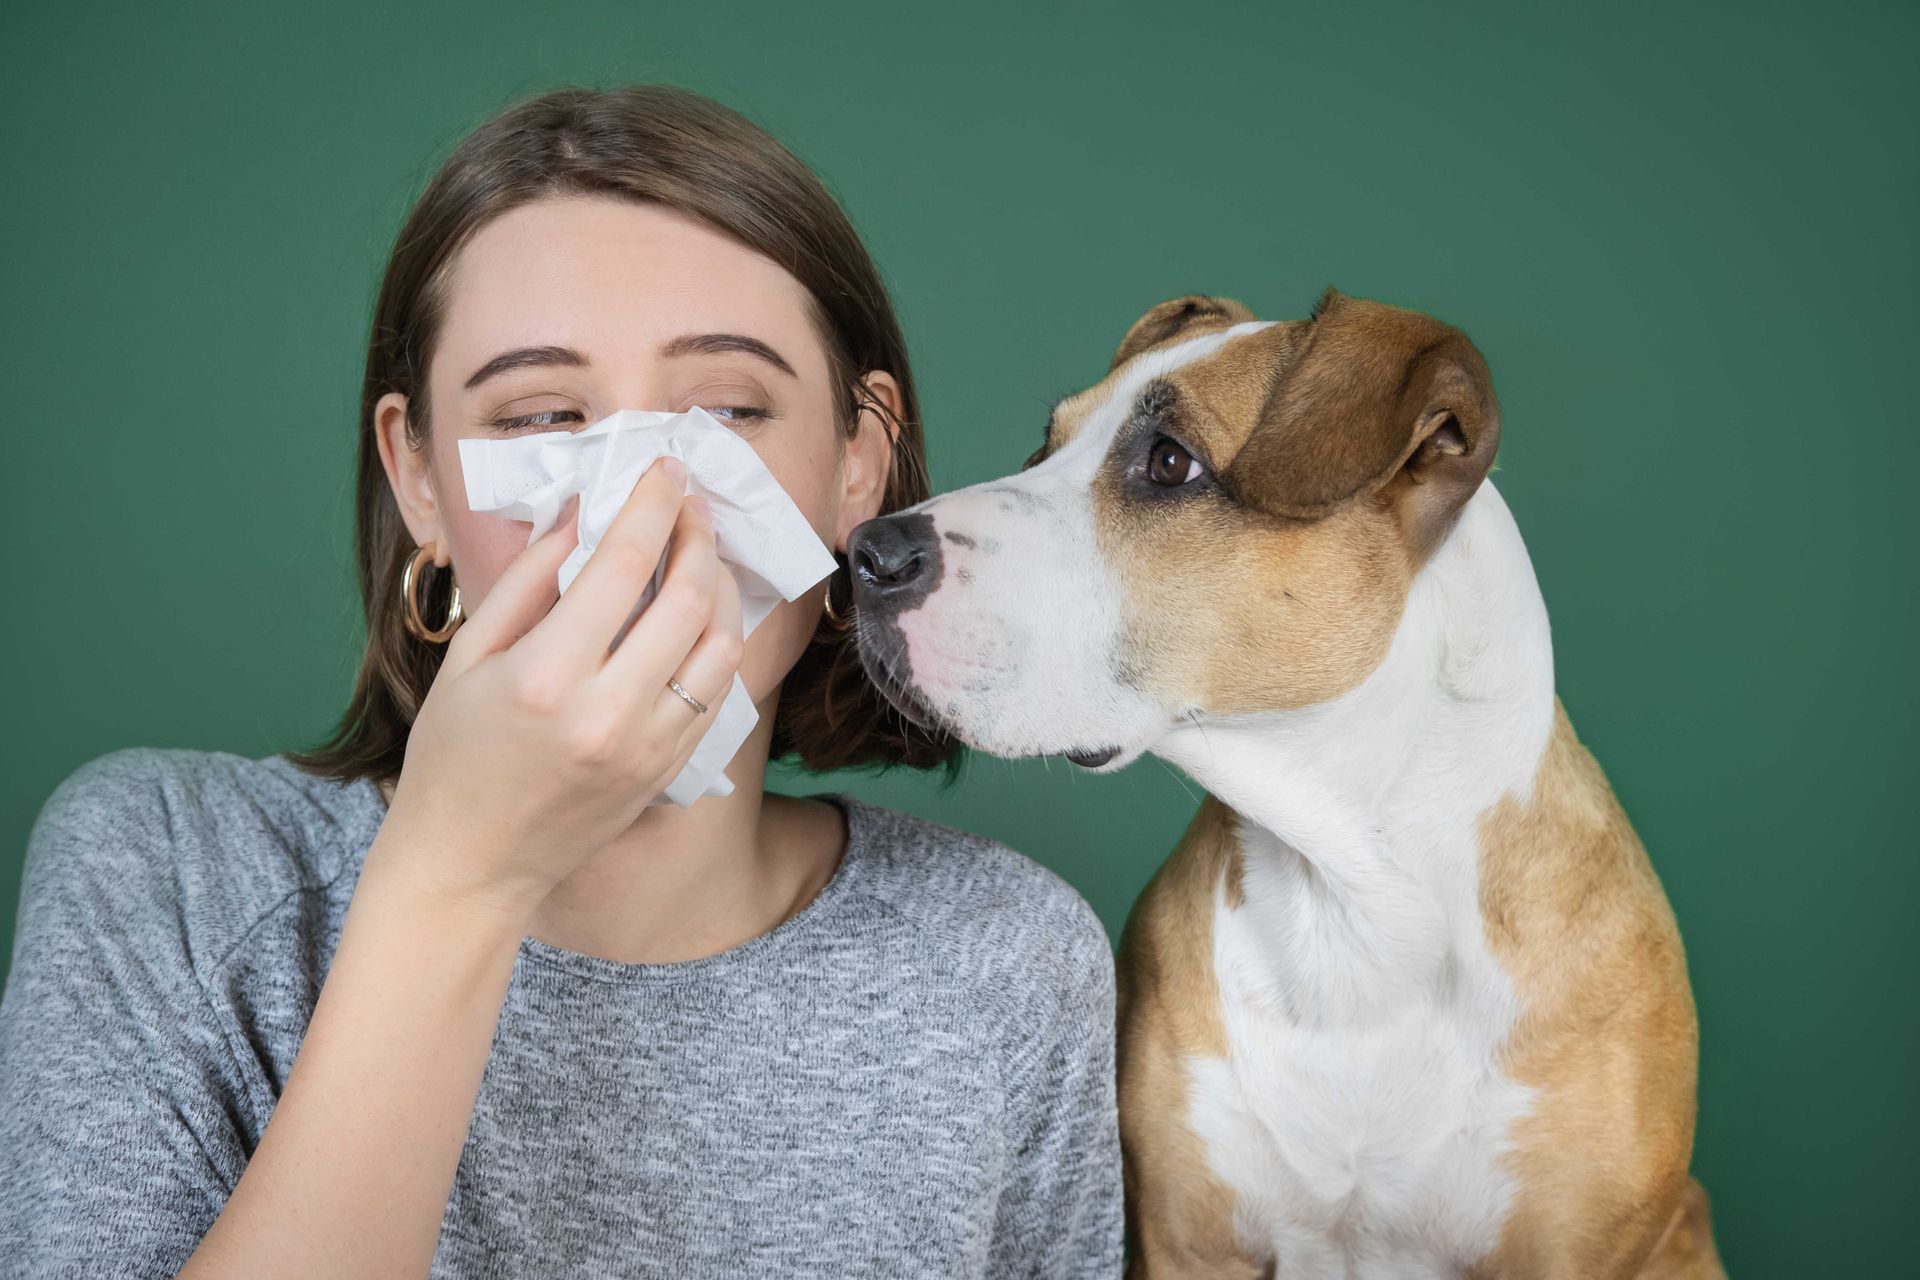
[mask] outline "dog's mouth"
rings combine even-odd
[[[956,727],[944,724],[924,697],[901,673],[882,651],[861,642],[858,647],[863,667],[884,698],[902,718],[927,732],[957,737],[975,747],[985,749]],[[1094,748],[1071,748],[1056,752],[1072,763],[1086,769],[1097,769],[1114,759],[1121,752],[1118,746],[1102,746]],[[1033,754],[1056,754],[1051,752],[1037,752]]]
[[[869,678],[885,699],[904,720],[929,733],[944,734],[950,732],[939,723],[932,709],[911,682],[905,646],[894,629],[882,625],[877,636],[862,611],[856,613],[856,649],[863,667]]]
[[[856,612],[855,647],[866,674],[888,704],[907,722],[931,734],[955,737],[975,748],[999,754],[1008,754],[973,738],[961,725],[946,723],[914,682],[904,639],[888,619],[876,620]],[[1123,751],[1117,744],[1020,752],[1030,756],[1059,755],[1075,765],[1090,770],[1106,765]]]

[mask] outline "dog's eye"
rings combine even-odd
[[[1160,436],[1153,443],[1147,460],[1147,477],[1153,484],[1172,487],[1186,483],[1198,477],[1202,470],[1200,463],[1180,444],[1168,437]]]

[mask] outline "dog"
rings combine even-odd
[[[1557,697],[1544,601],[1517,525],[1488,476],[1502,428],[1487,363],[1462,332],[1423,314],[1328,290],[1304,322],[1262,322],[1235,300],[1194,295],[1155,305],[1128,330],[1103,380],[1054,404],[1042,442],[1020,471],[859,525],[849,543],[858,648],[868,674],[905,718],[1002,757],[1060,754],[1089,771],[1111,772],[1152,751],[1206,788],[1193,822],[1131,911],[1119,947],[1118,1078],[1132,1277],[1721,1277],[1704,1191],[1689,1175],[1696,1106],[1697,1020],[1676,922],[1641,842]]]

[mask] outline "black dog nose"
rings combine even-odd
[[[882,516],[858,524],[849,537],[849,562],[857,596],[895,598],[916,590],[923,592],[930,589],[938,571],[938,547],[930,514]]]

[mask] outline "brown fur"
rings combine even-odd
[[[1109,370],[1117,369],[1145,350],[1254,319],[1253,312],[1240,303],[1231,299],[1192,295],[1160,303],[1149,310],[1129,329],[1116,352]]]
[[[1727,1280],[1713,1241],[1706,1194],[1698,1182],[1689,1179],[1663,1235],[1637,1274],[1636,1280]]]
[[[1329,289],[1318,304],[1314,319],[1301,328],[1244,449],[1235,456],[1228,476],[1241,497],[1262,510],[1299,519],[1316,519],[1399,478],[1406,482],[1397,496],[1416,555],[1421,557],[1487,472],[1499,440],[1499,412],[1486,362],[1462,332],[1417,312],[1351,298]]]
[[[1225,876],[1229,902],[1239,903],[1239,858],[1231,810],[1207,796],[1169,861],[1154,876],[1131,912],[1119,947],[1118,1082],[1131,1258],[1129,1274],[1249,1280],[1260,1272],[1240,1251],[1232,1225],[1233,1194],[1210,1174],[1201,1142],[1185,1125],[1189,1058],[1224,1056],[1226,1048],[1212,963],[1211,925],[1215,887]]]
[[[1506,970],[1525,1011],[1506,1046],[1505,1071],[1540,1092],[1534,1111],[1517,1125],[1511,1163],[1521,1189],[1499,1247],[1477,1276],[1631,1277],[1638,1275],[1719,1275],[1703,1192],[1687,1175],[1694,1125],[1698,1029],[1677,924],[1644,849],[1602,772],[1557,702],[1555,726],[1528,804],[1505,800],[1481,818],[1481,906],[1490,948]],[[1661,1270],[1646,1270],[1657,1242],[1661,1245]]]

